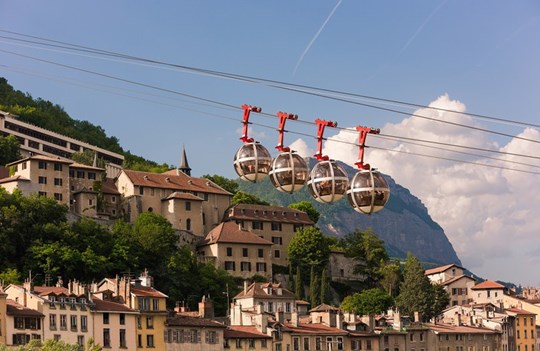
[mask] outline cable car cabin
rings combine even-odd
[[[283,152],[277,155],[273,160],[271,169],[269,175],[271,182],[276,189],[282,192],[292,193],[301,189],[305,184],[307,180],[309,171],[306,161],[300,156],[293,151]]]
[[[314,197],[316,201],[324,203],[331,203],[340,200],[345,194],[347,190],[349,182],[347,172],[333,160],[329,160],[325,161],[321,161],[314,166],[311,172],[307,183],[310,194]]]
[[[268,150],[258,142],[251,142],[249,143],[245,143],[237,152],[234,158],[234,169],[241,179],[253,182],[260,180],[267,176],[270,170],[272,159]]]
[[[366,214],[370,214],[379,211],[384,208],[390,197],[390,192],[388,184],[381,173],[375,170],[369,169],[364,170],[360,170],[353,178],[350,183],[350,187],[347,191],[348,200],[355,211]]]

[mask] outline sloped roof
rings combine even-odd
[[[177,316],[167,318],[166,323],[167,326],[176,326],[199,327],[204,327],[209,328],[207,327],[220,328],[226,328],[226,326],[214,320],[197,317],[184,316],[176,315]]]
[[[509,308],[505,309],[506,312],[510,312],[511,314],[520,315],[536,315],[535,313],[518,308]]]
[[[68,167],[73,168],[75,168],[92,170],[104,172],[105,170],[105,169],[88,165],[75,162],[74,162]]]
[[[280,298],[293,299],[295,298],[295,294],[288,290],[284,288],[282,288],[280,283],[258,283],[256,282],[247,287],[246,291],[243,290],[234,297],[234,299],[251,298]],[[267,288],[271,286],[271,294],[267,294]],[[278,289],[281,289],[281,295],[278,295]]]
[[[222,222],[208,233],[204,240],[200,245],[208,245],[216,243],[238,243],[245,244],[268,245],[272,245],[272,242],[266,240],[247,230],[239,228],[239,225],[233,222]]]
[[[437,333],[462,334],[460,333],[475,334],[497,334],[501,332],[491,329],[483,328],[468,326],[459,326],[447,324],[424,324],[424,326]]]
[[[140,285],[131,285],[130,290],[131,288],[131,293],[136,296],[150,297],[167,298],[168,296],[159,291],[152,287],[148,287]]]
[[[182,172],[178,172],[174,170],[159,174],[155,173],[126,170],[121,171],[128,177],[135,186],[142,186],[158,188],[182,190],[186,191],[219,194],[232,196],[233,195],[208,179],[191,177]]]
[[[336,307],[325,304],[321,304],[317,306],[310,310],[308,311],[311,312],[327,312],[331,311],[334,312],[338,312],[340,309]]]
[[[41,160],[51,162],[55,162],[67,164],[71,164],[74,162],[73,161],[57,158],[41,155],[32,155],[32,156],[20,159],[16,161],[10,163],[5,166],[8,166],[18,164],[25,161],[30,160]]]
[[[275,222],[290,223],[310,225],[314,224],[306,213],[301,211],[285,207],[247,204],[238,204],[231,207],[226,211],[225,220],[245,220],[260,221]]]
[[[162,201],[166,200],[175,199],[179,199],[195,201],[203,201],[203,199],[190,193],[180,192],[174,192],[167,196],[168,197],[162,199]]]
[[[104,194],[119,195],[120,195],[120,193],[116,187],[114,179],[110,178],[106,178],[105,181],[102,182],[102,190]]]
[[[471,289],[475,290],[490,289],[504,289],[505,287],[504,285],[494,282],[496,281],[487,280],[483,282],[478,284],[471,288]]]
[[[464,278],[469,279],[473,281],[475,281],[477,280],[467,275],[463,274],[464,275],[457,276],[448,280],[444,281],[443,284],[443,285],[447,285],[459,280],[463,279]]]
[[[15,176],[0,179],[0,184],[2,184],[17,181],[24,181],[29,182],[30,180],[30,179],[23,177],[19,175]]]
[[[260,332],[253,326],[229,326],[224,332],[224,338],[229,339],[271,339],[272,337],[268,335],[264,334]]]
[[[323,335],[335,335],[339,336],[346,335],[350,332],[349,331],[343,330],[338,328],[332,327],[319,323],[299,323],[296,327],[292,325],[292,323],[287,322],[283,324],[285,330],[294,333],[304,334]]]
[[[64,287],[52,286],[34,286],[32,292],[41,297],[50,295],[61,296],[61,295],[68,296],[84,296],[84,294],[78,295],[71,293],[70,293],[68,289]]]
[[[111,301],[103,300],[93,296],[91,301],[95,304],[94,308],[96,311],[111,312],[134,313],[138,313],[138,311],[131,309],[128,307],[120,303]]]
[[[435,268],[429,269],[425,271],[425,275],[429,275],[436,274],[444,272],[449,269],[453,267],[454,267],[462,269],[464,268],[454,264],[447,264],[449,265],[440,266]]]
[[[44,314],[36,310],[26,307],[23,306],[13,300],[9,299],[6,300],[6,305],[7,309],[6,311],[7,315],[15,316],[28,317],[44,317]]]

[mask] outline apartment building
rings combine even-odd
[[[11,336],[4,343],[10,346],[16,346],[23,345],[33,340],[44,340],[43,322],[45,315],[33,309],[21,305],[12,300],[8,299],[6,307],[7,307],[6,330],[6,335]]]
[[[516,351],[532,351],[536,350],[537,337],[536,332],[536,314],[528,311],[517,308],[508,308],[504,311],[515,318],[515,333]]]
[[[1,286],[0,288],[0,344],[6,344],[6,337],[7,333],[6,329],[7,317],[7,295],[3,290]]]
[[[6,112],[0,111],[0,135],[6,136],[12,135],[19,139],[21,154],[26,157],[34,155],[42,155],[65,160],[69,160],[73,153],[89,150],[95,152],[97,158],[105,161],[107,174],[111,178],[116,176],[121,168],[124,160],[124,156],[98,147],[36,126],[19,120],[17,116]]]
[[[260,331],[254,326],[229,326],[224,332],[224,343],[223,348],[227,350],[230,349],[245,351],[261,351],[272,350],[272,338],[271,336]]]
[[[198,256],[200,260],[213,262],[216,267],[228,271],[231,275],[244,278],[244,279],[251,278],[255,275],[259,275],[269,279],[272,277],[272,264],[271,251],[272,243],[264,239],[250,231],[243,229],[238,225],[233,222],[223,222],[209,232],[202,242],[198,244],[197,249]]]
[[[433,284],[439,284],[443,285],[445,290],[450,296],[450,300],[449,305],[451,306],[468,304],[472,301],[471,290],[477,281],[473,278],[464,274],[464,268],[454,264],[450,264],[426,270],[425,274]]]
[[[92,310],[94,329],[94,339],[95,343],[101,345],[107,349],[117,349],[137,350],[137,324],[139,312],[115,301],[113,297],[112,292],[108,291],[98,292],[92,295],[93,306]]]
[[[174,229],[187,231],[199,236],[203,236],[220,223],[223,213],[230,205],[232,194],[226,191],[208,179],[192,177],[185,173],[180,169],[176,169],[161,174],[124,170],[119,175],[116,181],[116,186],[122,197],[122,210],[124,215],[129,221],[133,222],[141,212],[154,212],[163,216],[170,221]]]
[[[168,318],[165,323],[165,331],[164,336],[165,346],[167,351],[196,351],[200,350],[211,351],[218,351],[223,350],[226,339],[225,334],[226,326],[213,320],[204,318],[175,315]]]
[[[314,225],[307,214],[303,212],[285,207],[244,204],[240,204],[230,207],[225,213],[223,221],[234,222],[249,230],[273,244],[272,251],[272,262],[277,265],[286,266],[289,264],[287,254],[287,247],[298,229],[308,226]]]

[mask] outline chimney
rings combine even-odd
[[[263,314],[263,303],[261,302],[256,305],[256,313],[257,315],[262,314]]]
[[[420,313],[419,311],[415,311],[414,314],[414,321],[415,323],[419,323],[421,322],[421,318]]]
[[[341,312],[342,311],[338,311],[336,315],[336,328],[343,329],[343,316]]]
[[[291,323],[294,327],[298,327],[299,321],[298,313],[296,309],[295,308],[291,314]]]
[[[202,299],[202,300],[199,304],[199,317],[206,319],[210,319],[214,318],[214,309],[213,302],[205,297],[204,295]]]
[[[244,280],[244,295],[247,295],[248,285],[248,284],[247,280]]]
[[[461,314],[459,313],[456,314],[455,322],[456,326],[458,326],[462,325],[461,318]]]
[[[401,317],[399,312],[395,312],[394,314],[393,325],[394,329],[397,330],[401,330],[402,326],[402,324]]]

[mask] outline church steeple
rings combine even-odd
[[[191,176],[191,169],[189,166],[187,159],[185,148],[184,144],[183,146],[182,153],[180,163],[178,170],[182,171],[184,173],[189,176]]]

